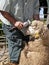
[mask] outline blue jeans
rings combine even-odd
[[[23,47],[23,43],[20,33],[19,35],[19,31],[17,29],[13,31],[10,31],[10,30],[13,26],[12,25],[10,26],[11,25],[2,24],[2,27],[4,32],[6,36],[7,42],[8,40],[8,46],[10,58],[11,63],[12,62],[18,62],[19,60],[21,51]]]

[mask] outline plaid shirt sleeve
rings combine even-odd
[[[34,0],[34,5],[33,6],[34,8],[33,13],[35,14],[39,14],[39,0]]]

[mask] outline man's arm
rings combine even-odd
[[[33,19],[35,20],[39,20],[39,14],[35,14],[37,15],[33,15]]]
[[[9,13],[4,11],[0,11],[2,15],[14,25],[16,21],[16,19],[12,17]]]
[[[23,23],[20,21],[18,21],[7,12],[3,11],[0,10],[0,13],[8,20],[9,20],[10,23],[14,25],[14,27],[18,27],[16,28],[21,29],[23,28]]]

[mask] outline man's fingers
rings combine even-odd
[[[15,23],[15,27],[19,28],[17,29],[22,29],[23,27],[23,23],[19,21]]]
[[[23,27],[22,23],[21,25],[20,23],[18,26],[18,29],[22,29]]]

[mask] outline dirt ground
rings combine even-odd
[[[0,45],[0,65],[3,65],[9,62],[9,56],[8,47],[5,45]],[[2,44],[1,42],[0,44]]]

